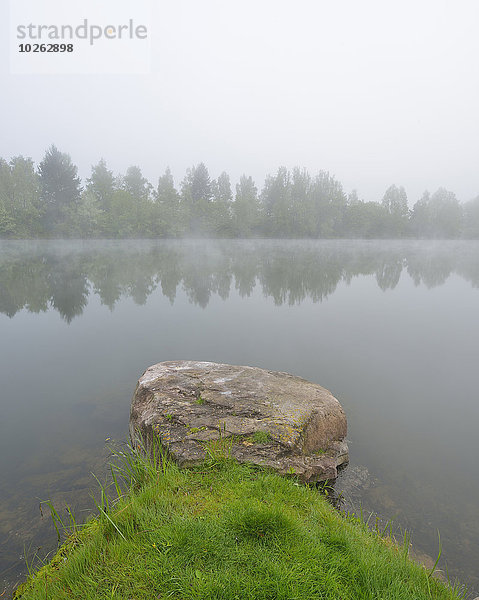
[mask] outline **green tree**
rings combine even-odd
[[[132,237],[138,234],[138,213],[136,205],[132,201],[130,194],[123,189],[116,189],[112,195],[111,204],[111,208],[108,214],[108,218],[105,223],[104,232],[109,237],[118,237],[123,238]]]
[[[348,206],[353,206],[358,204],[362,201],[359,198],[358,193],[356,189],[353,189],[348,195],[347,202]]]
[[[263,211],[264,219],[263,228],[266,235],[274,237],[291,236],[292,232],[291,213],[291,177],[289,172],[286,167],[280,167],[275,176],[267,175],[260,197]]]
[[[462,208],[457,199],[454,193],[443,188],[439,188],[431,197],[430,202],[430,217],[433,228],[433,237],[457,238],[461,235],[462,217]]]
[[[9,163],[0,158],[0,234],[11,237],[28,237],[37,235],[41,232],[39,225],[41,213],[38,198],[39,186],[38,177],[35,171],[33,161],[29,158],[18,156],[11,159]]]
[[[143,175],[139,166],[130,166],[122,180],[122,188],[133,198],[140,201],[147,201],[150,199],[150,195],[152,191],[152,186]]]
[[[2,199],[0,199],[0,237],[15,237],[17,234],[17,229],[15,221],[10,213],[5,207],[3,203]]]
[[[186,175],[181,184],[181,201],[187,225],[187,231],[194,234],[207,234],[210,230],[210,203],[212,199],[212,189],[210,177],[208,171],[203,162],[187,170]]]
[[[174,180],[171,171],[169,167],[167,167],[164,174],[159,179],[155,195],[156,205],[156,230],[158,234],[163,237],[176,237],[182,234],[184,225],[181,221],[180,202],[180,198],[174,184]]]
[[[35,171],[33,160],[22,156],[12,157],[10,163],[13,215],[17,224],[18,234],[24,237],[33,236],[41,232],[39,225],[42,216],[42,212],[39,203],[39,195],[40,187],[38,175]]]
[[[354,199],[354,203],[349,203],[344,215],[343,226],[344,235],[353,238],[368,238],[368,239],[385,237],[385,231],[384,224],[388,216],[385,207],[375,202],[365,202]]]
[[[138,166],[130,166],[125,175],[121,180],[121,188],[126,194],[131,204],[131,209],[127,211],[132,219],[131,226],[131,235],[143,237],[148,237],[153,235],[154,227],[154,208],[151,200],[152,186],[144,176]]]
[[[40,200],[44,213],[44,221],[45,229],[48,233],[58,235],[68,235],[74,209],[80,198],[81,190],[80,180],[77,174],[77,167],[73,164],[69,155],[61,152],[53,145],[47,151],[38,169],[40,181]]]
[[[418,202],[414,205],[411,217],[411,229],[417,237],[436,238],[458,238],[461,234],[463,217],[462,208],[457,199],[454,193],[449,191],[444,188],[439,188],[435,193],[431,195],[426,191]]]
[[[400,237],[406,234],[408,227],[408,217],[409,213],[406,193],[404,187],[399,187],[392,185],[386,190],[381,203],[386,211],[387,215],[384,225],[384,235],[392,237]]]
[[[347,199],[340,183],[326,171],[320,171],[313,180],[311,185],[309,217],[311,221],[311,232],[314,237],[320,237],[325,238],[341,236],[343,233],[343,221],[346,210],[347,203]]]
[[[311,177],[307,170],[296,167],[292,171],[291,186],[291,205],[290,209],[291,219],[291,226],[292,234],[299,237],[310,236],[314,233],[311,229],[311,206],[310,202],[311,186]]]
[[[232,197],[230,178],[226,172],[222,172],[217,180],[213,181],[211,186],[212,192],[212,200],[210,206],[210,231],[214,234],[224,237],[228,237],[232,235],[231,209],[233,195]]]
[[[201,163],[192,169],[191,190],[192,202],[197,203],[203,201],[210,202],[212,195],[211,182],[208,170],[204,163]]]
[[[429,237],[430,233],[430,193],[426,190],[418,201],[414,204],[410,217],[410,230],[415,237]]]
[[[105,160],[102,158],[97,165],[92,166],[91,177],[87,181],[86,190],[95,196],[100,209],[107,211],[111,209],[111,204],[112,196],[116,188],[115,178],[112,172],[107,168]]]
[[[82,194],[79,202],[76,207],[75,214],[75,234],[82,238],[89,237],[95,237],[104,234],[104,222],[103,218],[104,214],[97,196],[91,191],[87,189]]]
[[[234,234],[239,237],[249,237],[257,233],[260,220],[260,213],[257,189],[252,178],[242,175],[238,184],[236,184],[236,191],[235,200],[232,206],[232,225]]]

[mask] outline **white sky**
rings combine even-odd
[[[479,195],[479,0],[194,0],[153,0],[152,30],[152,73],[144,75],[10,75],[8,49],[10,35],[7,0],[0,0],[0,156],[27,155],[39,162],[51,142],[70,154],[83,177],[89,176],[91,166],[103,156],[112,170],[123,173],[130,164],[138,164],[153,184],[169,164],[178,184],[188,166],[204,161],[214,178],[225,169],[235,182],[243,172],[253,176],[258,186],[279,166],[303,166],[314,172],[327,169],[342,182],[347,192],[356,187],[361,198],[379,201],[389,184],[405,185],[411,206],[427,187],[431,192],[441,185],[453,190],[462,202]]]

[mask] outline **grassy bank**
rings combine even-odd
[[[165,460],[159,470],[148,460],[120,453],[115,482],[119,491],[119,475],[126,479],[127,491],[114,503],[110,505],[103,494],[99,503],[100,515],[70,535],[50,564],[41,568],[16,594],[21,600],[69,599],[94,600],[213,599],[355,600],[366,599],[388,600],[457,599],[459,594],[443,585],[422,567],[408,560],[407,547],[401,547],[371,531],[358,518],[341,516],[316,490],[259,469],[240,465],[217,456],[197,469],[183,470]]]

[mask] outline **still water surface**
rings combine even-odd
[[[0,242],[0,580],[12,585],[25,573],[24,554],[45,553],[55,547],[55,535],[49,519],[40,517],[39,500],[52,499],[59,508],[69,502],[80,516],[91,508],[90,491],[96,485],[90,472],[105,473],[106,439],[126,440],[130,399],[139,376],[149,365],[163,360],[190,359],[251,365],[294,373],[327,387],[340,400],[348,416],[351,464],[336,486],[344,491],[348,507],[360,505],[412,532],[412,541],[418,551],[436,556],[439,530],[449,574],[479,590],[479,242],[256,241],[118,242]]]

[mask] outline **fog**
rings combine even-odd
[[[137,164],[154,185],[169,164],[177,183],[189,166],[204,161],[214,178],[225,169],[236,182],[242,173],[253,176],[258,186],[280,165],[330,171],[343,183],[346,192],[356,188],[361,199],[379,201],[390,184],[405,186],[411,207],[425,189],[434,190],[441,186],[454,191],[460,201],[468,201],[479,193],[477,154],[479,87],[477,69],[479,4],[473,0],[450,2],[432,0],[393,2],[374,0],[331,2],[320,0],[260,0],[168,0],[155,3],[151,20],[152,69],[145,75],[11,75],[8,60],[8,3],[0,5],[1,156],[6,158],[19,154],[30,156],[38,163],[51,142],[70,154],[82,177],[89,177],[91,165],[103,157],[114,172],[124,172],[130,164]]]

